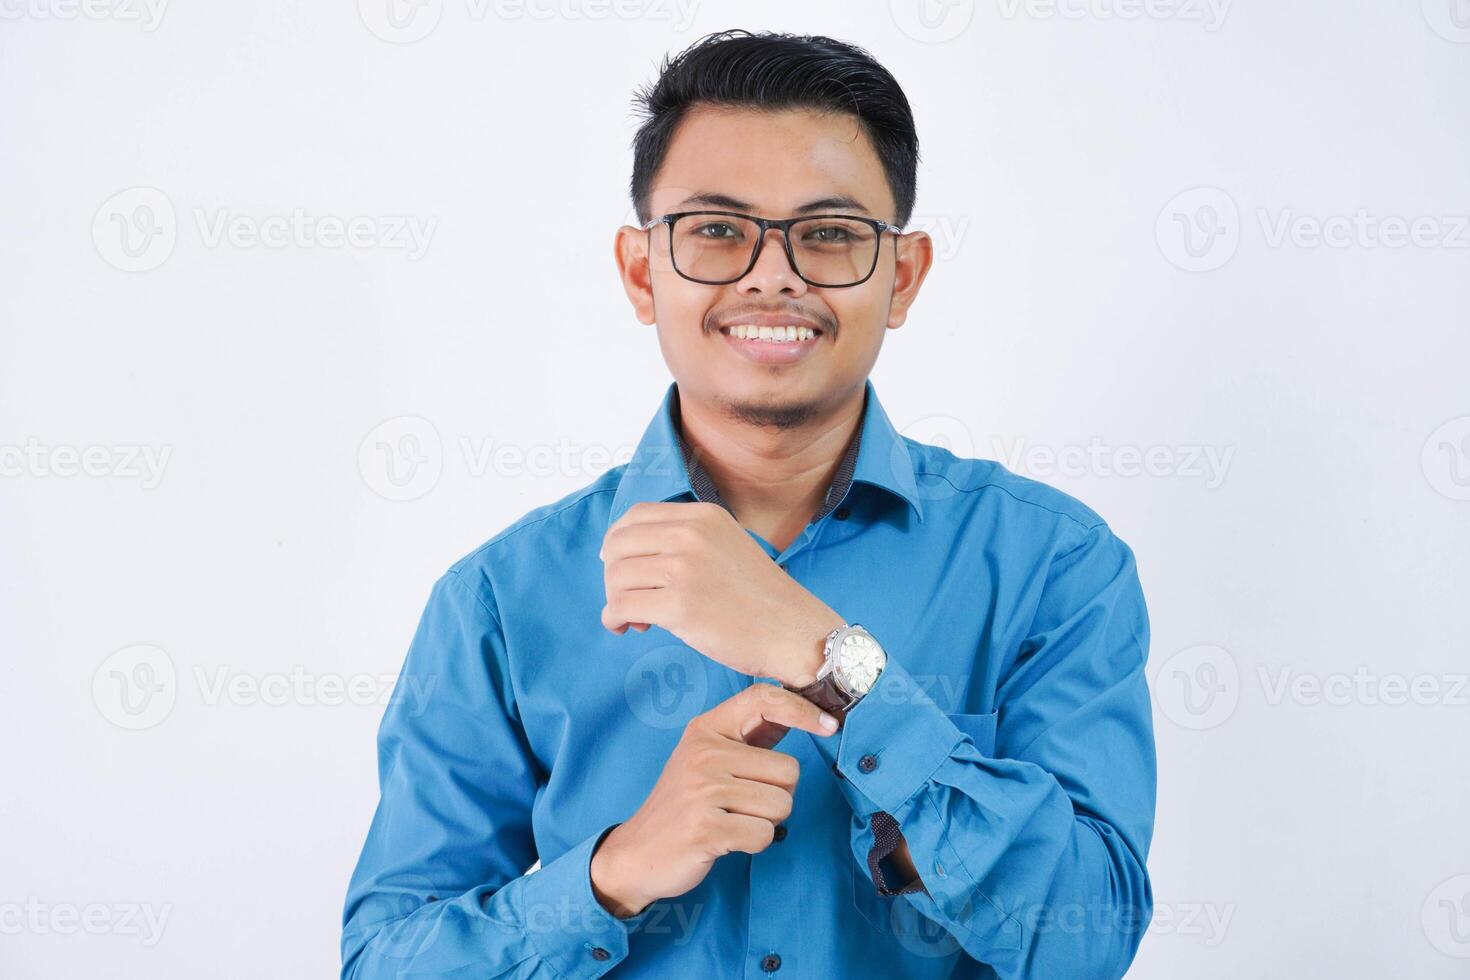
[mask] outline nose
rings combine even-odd
[[[766,293],[798,296],[807,292],[807,285],[794,270],[787,256],[782,230],[778,228],[770,228],[765,231],[755,265],[735,286],[741,293]]]

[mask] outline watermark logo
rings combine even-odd
[[[1462,959],[1470,959],[1470,874],[1459,874],[1437,885],[1428,895],[1421,910],[1421,922],[1424,934],[1435,949],[1447,956]]]
[[[1257,217],[1265,243],[1269,248],[1278,249],[1289,245],[1302,249],[1324,247],[1338,249],[1397,249],[1411,246],[1420,249],[1470,249],[1470,215],[1378,215],[1359,207],[1351,215],[1343,213],[1321,216],[1299,213],[1290,208],[1279,209],[1274,216],[1268,209],[1259,208]]]
[[[970,215],[940,214],[917,214],[912,216],[905,228],[905,233],[923,231],[930,236],[936,263],[954,260],[963,248],[971,227]]]
[[[1421,467],[1427,481],[1436,492],[1449,499],[1459,501],[1470,501],[1470,414],[1447,421],[1432,432],[1426,440],[1421,450]]]
[[[169,0],[0,0],[0,21],[37,20],[73,21],[78,19],[140,24],[144,33],[153,33],[160,25]]]
[[[1138,446],[1134,445],[1111,446],[1094,436],[1086,446],[1075,444],[1057,447],[1031,443],[1021,437],[1009,442],[1000,438],[993,439],[992,452],[1008,469],[1039,479],[1083,476],[1199,480],[1207,491],[1216,489],[1223,484],[1235,452],[1235,446],[1221,447],[1195,444]]]
[[[400,416],[382,422],[366,435],[359,446],[358,460],[360,472],[365,483],[373,492],[390,501],[408,501],[420,498],[432,491],[439,481],[443,468],[443,448],[439,433],[430,420],[417,416]]]
[[[422,40],[435,30],[443,14],[443,0],[358,0],[359,15],[363,23],[372,34],[384,41],[396,44],[407,44]]]
[[[311,213],[301,207],[274,214],[240,214],[224,208],[195,207],[188,210],[199,245],[209,249],[339,249],[401,251],[409,261],[418,261],[427,253],[437,228],[438,217],[403,214],[359,214],[347,216]],[[180,237],[180,223],[174,205],[161,190],[151,187],[133,187],[112,196],[95,212],[92,229],[93,244],[104,261],[123,272],[146,272],[161,266],[173,253]]]
[[[170,257],[177,242],[178,228],[175,210],[169,198],[157,188],[141,186],[120,191],[103,203],[94,216],[92,228],[93,243],[99,254],[108,264],[124,272],[144,272],[158,267]]]
[[[635,717],[654,729],[682,729],[697,715],[705,710],[708,697],[708,681],[704,658],[685,644],[671,643],[658,646],[645,652],[634,661],[625,674],[624,691],[627,704]]]
[[[1239,702],[1241,690],[1240,672],[1234,657],[1224,648],[1209,644],[1199,644],[1176,652],[1157,669],[1153,687],[1155,701],[1162,713],[1175,724],[1190,730],[1207,730],[1223,724],[1232,716]]]
[[[1470,43],[1470,0],[1422,0],[1422,7],[1425,20],[1434,32],[1447,40],[1457,43]]]
[[[902,437],[924,444],[936,446],[951,453],[957,458],[943,479],[917,481],[917,497],[923,500],[946,499],[959,491],[955,487],[968,485],[970,476],[984,463],[976,459],[974,435],[962,420],[948,415],[929,415],[912,421],[900,430]],[[901,439],[894,443],[891,462],[895,475],[913,471],[914,464],[910,451]]]
[[[1155,234],[1159,250],[1170,263],[1183,270],[1193,272],[1213,271],[1225,265],[1235,254],[1239,246],[1241,231],[1238,207],[1231,195],[1217,187],[1199,187],[1179,193],[1165,205],[1156,219]]]
[[[975,11],[975,0],[890,0],[889,6],[891,19],[903,34],[916,41],[927,44],[939,44],[955,39],[968,28],[973,19]]]
[[[89,935],[137,938],[143,948],[154,948],[159,942],[174,906],[170,902],[161,905],[131,902],[92,902],[84,904],[69,902],[49,903],[30,895],[25,902],[0,902],[0,935],[59,935],[68,936],[84,933]]]
[[[366,926],[378,923],[378,928],[366,945],[378,955],[390,959],[404,959],[424,953],[437,942],[444,919],[444,915],[414,914],[443,897],[426,877],[413,872],[394,875],[391,886],[386,884],[365,899],[358,914],[359,920]]]
[[[1013,20],[1022,17],[1034,20],[1097,21],[1101,22],[1151,20],[1201,25],[1206,33],[1214,33],[1223,26],[1231,5],[1231,0],[997,0],[1002,18]]]
[[[32,436],[23,444],[0,444],[0,477],[67,478],[81,476],[99,479],[137,479],[144,490],[152,490],[160,485],[173,451],[170,445],[157,446],[136,444],[92,445],[44,444]]]
[[[178,690],[177,672],[170,656],[158,646],[139,644],[121,649],[108,656],[95,671],[92,682],[92,694],[95,705],[106,720],[121,728],[135,731],[151,728],[163,722],[171,713],[177,700]]]

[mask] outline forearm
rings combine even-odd
[[[873,815],[886,814],[896,822],[903,843],[885,859],[899,880],[884,882],[889,894],[912,880],[901,876],[909,863],[923,888],[905,892],[905,901],[953,934],[967,954],[1005,976],[1101,977],[1121,973],[1133,954],[1151,912],[1151,894],[1142,859],[1152,815],[1152,751],[1145,729],[1090,720],[1094,737],[1081,722],[1067,722],[1066,756],[1075,764],[1079,752],[1105,752],[1111,760],[1113,784],[1098,792],[1071,779],[1076,802],[1050,768],[1030,761],[996,757],[976,746],[917,686],[900,664],[891,663],[878,687],[849,715],[839,742],[818,747],[840,776],[839,787],[855,813],[852,847],[854,858],[871,878],[876,845]],[[1134,719],[1147,702],[1141,677],[1129,678],[1094,700],[1100,718]]]
[[[994,764],[960,758],[940,766],[926,786],[895,813],[914,866],[925,870],[924,888],[904,896],[921,912],[946,928],[970,956],[992,967],[1000,977],[1120,977],[1133,957],[1152,912],[1151,886],[1143,863],[1108,823],[1076,814],[1073,803],[1052,775],[1028,763]]]
[[[637,919],[617,920],[602,908],[591,889],[589,863],[595,845],[605,830],[535,871],[495,887],[483,885],[453,896],[425,893],[427,878],[389,888],[387,879],[375,886],[355,883],[343,943],[343,980],[387,980],[407,973],[448,976],[461,969],[472,970],[477,977],[526,976],[554,978],[598,978],[622,961],[628,953],[628,932]]]

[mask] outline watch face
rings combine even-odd
[[[861,697],[867,694],[878,678],[886,662],[886,654],[871,636],[862,632],[852,632],[845,635],[834,657],[836,670],[842,683],[853,696]]]

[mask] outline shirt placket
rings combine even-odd
[[[771,980],[784,970],[787,975],[810,973],[801,962],[803,889],[812,884],[801,874],[804,863],[793,859],[789,848],[801,846],[801,833],[814,833],[825,821],[803,817],[799,801],[786,821],[776,827],[772,845],[749,858],[748,941],[744,975],[750,980]],[[822,505],[799,535],[782,553],[749,528],[746,533],[784,570],[795,577],[790,564],[811,547],[817,534],[826,526],[823,519],[836,510],[843,519],[861,438],[861,426],[844,454]],[[680,434],[680,447],[695,498],[728,508],[705,469],[695,459]],[[790,749],[800,762],[805,773],[825,765],[819,755],[805,742],[795,741]],[[729,672],[736,691],[758,680],[777,680]]]

